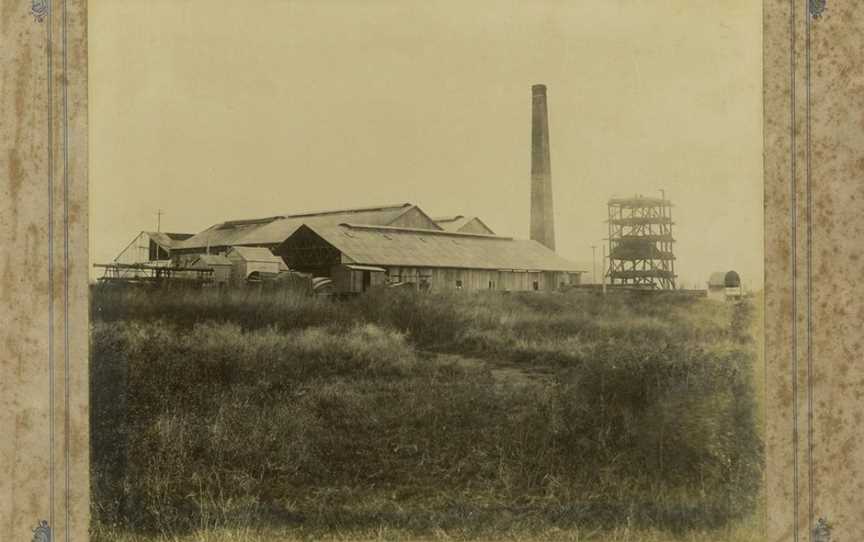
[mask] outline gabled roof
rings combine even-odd
[[[443,229],[447,231],[457,231],[469,221],[473,217],[466,217],[462,215],[454,215],[456,216],[446,217],[432,218]]]
[[[252,247],[238,246],[236,247],[232,247],[226,255],[226,257],[232,253],[236,254],[247,261],[256,262],[281,263],[282,259],[274,255],[267,247]]]
[[[412,209],[420,209],[409,202],[391,205],[292,214],[261,219],[237,220],[217,224],[181,243],[179,249],[194,249],[207,247],[247,245],[277,245],[286,239],[302,224],[333,225],[345,222],[378,225],[390,224]]]
[[[453,215],[455,216],[432,218],[443,230],[456,232],[470,229],[476,233],[480,233],[479,229],[493,236],[495,232],[485,224],[479,217],[473,216]]]
[[[310,230],[338,250],[353,263],[380,266],[409,266],[499,270],[552,271],[583,272],[575,264],[559,256],[546,247],[535,241],[481,234],[349,224],[319,226],[308,224],[303,227]],[[288,238],[286,245],[292,241]]]

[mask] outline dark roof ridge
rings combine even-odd
[[[415,206],[410,203],[397,203],[397,204],[362,207],[339,209],[333,209],[291,214],[275,215],[266,217],[245,219],[234,219],[218,223],[210,228],[218,228],[228,226],[248,225],[268,223],[283,219],[309,217],[336,214],[364,212],[379,210],[395,209]]]
[[[340,223],[339,226],[354,229],[383,230],[388,231],[437,235],[444,235],[462,237],[474,237],[505,240],[516,240],[512,237],[468,232],[461,232],[442,230],[434,230],[418,228],[410,228],[390,226],[371,225],[348,223]]]
[[[279,218],[296,218],[316,216],[336,214],[363,212],[381,210],[394,209],[414,206],[413,204],[405,202],[407,203],[402,203],[386,205],[382,205],[363,207],[325,210],[312,212],[306,212],[294,214],[288,214]]]

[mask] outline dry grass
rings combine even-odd
[[[423,536],[403,529],[395,529],[385,525],[367,530],[328,532],[312,531],[299,528],[268,528],[262,529],[254,527],[207,529],[180,535],[139,535],[123,531],[101,529],[93,533],[92,542],[269,542],[275,540],[289,542],[311,541],[330,542],[396,542],[409,541],[426,542],[471,540],[477,542],[657,542],[752,542],[765,539],[764,525],[755,516],[728,526],[711,530],[693,530],[681,533],[676,533],[655,529],[635,529],[624,527],[601,529],[563,528],[550,527],[535,529],[512,528],[508,531],[497,531],[481,535],[456,531],[439,530]]]
[[[752,514],[761,482],[761,442],[757,432],[753,308],[698,300],[570,295],[421,295],[392,291],[337,303],[276,292],[96,291],[93,297],[92,409],[95,540],[462,540],[744,540],[758,528]],[[509,371],[542,370],[547,377],[527,386],[502,386],[491,369],[505,362]],[[462,354],[486,361],[459,363]]]

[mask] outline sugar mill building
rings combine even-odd
[[[376,286],[407,285],[424,290],[550,290],[579,283],[581,270],[536,241],[497,236],[480,218],[458,215],[434,220],[415,204],[403,204],[295,214],[248,220],[236,220],[217,224],[183,241],[173,248],[173,258],[179,265],[195,267],[213,259],[216,282],[226,282],[223,270],[231,263],[231,282],[237,284],[256,279],[266,279],[289,269],[321,277],[329,277],[337,292],[363,292]]]
[[[422,290],[551,290],[578,284],[582,270],[536,241],[484,234],[345,223],[337,225],[303,225],[276,249],[290,268],[320,276],[332,276],[338,291],[363,291],[378,284],[410,283]]]
[[[580,283],[582,269],[554,253],[555,245],[547,111],[545,85],[534,85],[532,89],[531,222],[530,240],[498,236],[479,216],[453,215],[434,218],[412,203],[273,216],[246,220],[233,220],[216,224],[195,235],[143,232],[139,245],[148,243],[148,262],[170,258],[174,276],[211,269],[209,282],[240,284],[278,277],[288,270],[309,274],[314,278],[326,278],[337,292],[362,292],[375,287],[406,285],[424,290],[552,290]],[[144,271],[158,278],[162,274],[148,268]]]

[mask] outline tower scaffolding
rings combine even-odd
[[[606,274],[610,284],[645,289],[676,289],[675,258],[673,251],[674,239],[672,233],[672,203],[666,198],[651,198],[638,195],[630,198],[613,198],[608,201],[608,221],[609,264]]]

